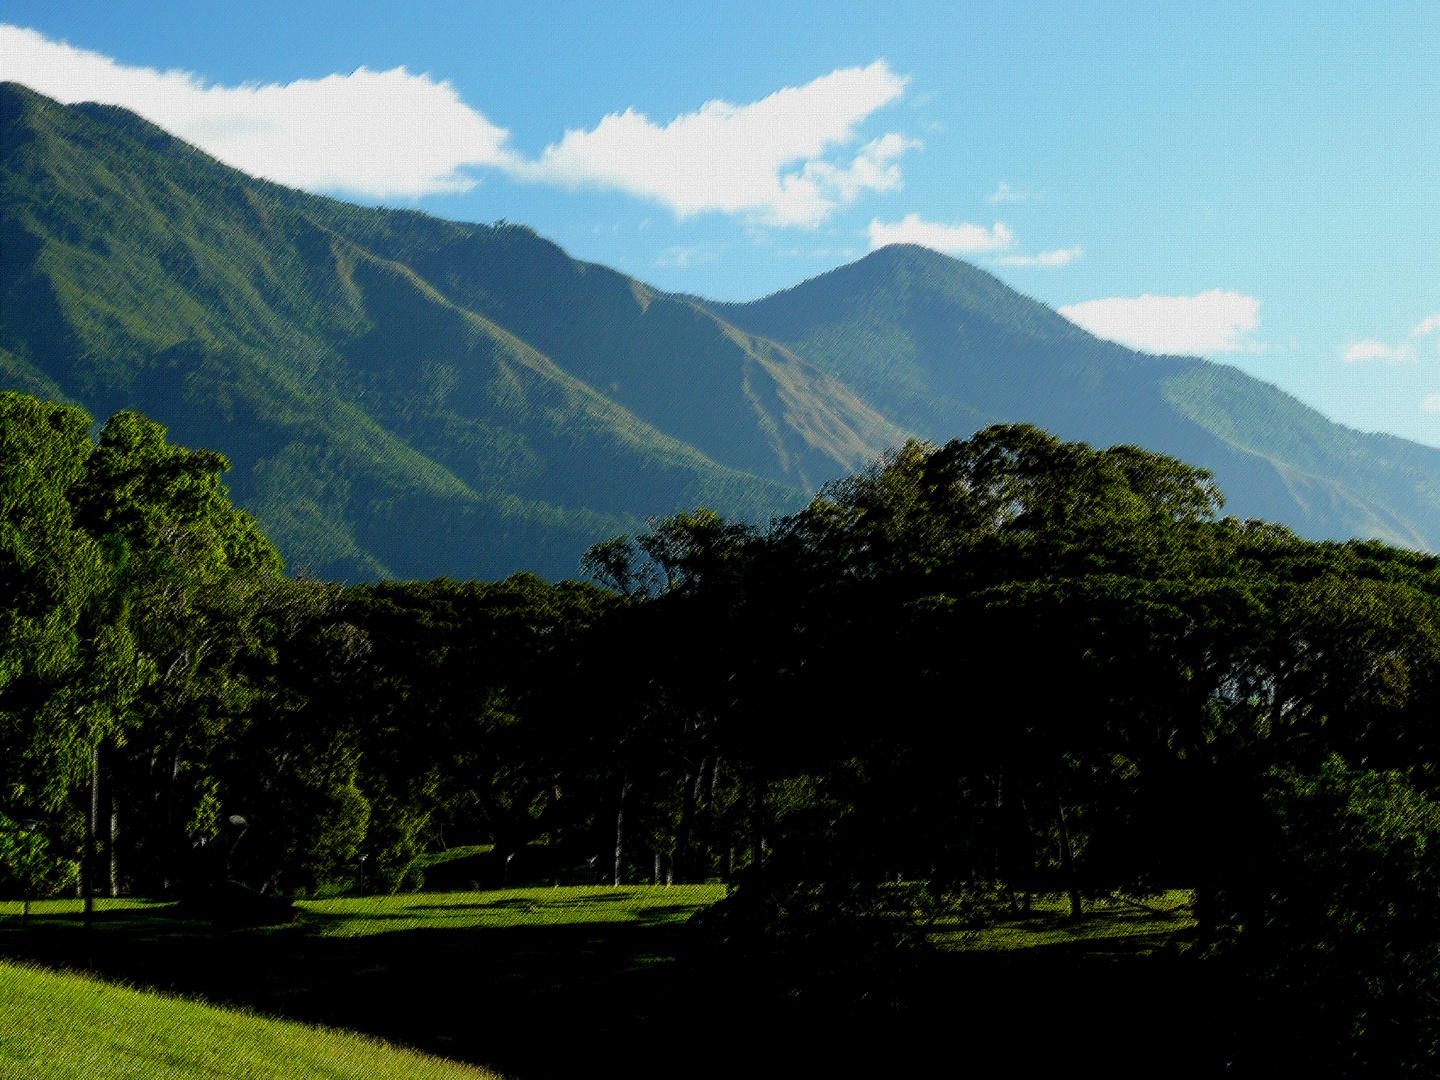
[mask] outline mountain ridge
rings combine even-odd
[[[942,442],[993,422],[1032,421],[1066,438],[1139,444],[1212,469],[1238,515],[1276,519],[1315,539],[1371,535],[1418,548],[1440,549],[1440,450],[1348,430],[1238,370],[1192,358],[1148,356],[1096,338],[976,267],[918,247],[892,247],[745,305],[664,292],[603,265],[578,261],[522,225],[449,222],[413,211],[361,207],[244,176],[122,108],[59,104],[13,83],[0,85],[0,386],[82,406],[98,419],[130,407],[170,426],[172,441],[223,451],[235,465],[226,480],[237,503],[254,512],[291,564],[331,577],[500,577],[519,569],[569,577],[589,543],[643,526],[644,519],[702,505],[755,521],[797,509],[825,482],[850,472],[911,435]]]
[[[1095,443],[1134,442],[1212,469],[1220,479],[1231,510],[1243,517],[1264,517],[1285,522],[1315,539],[1373,535],[1409,546],[1436,549],[1440,497],[1440,450],[1381,434],[1364,434],[1336,424],[1284,392],[1235,368],[1197,358],[1148,354],[1101,340],[972,265],[954,272],[947,257],[916,247],[895,246],[750,303],[714,305],[735,324],[784,342],[828,372],[890,397],[909,426],[931,439],[940,438],[957,401],[970,410],[976,423],[1027,420],[1067,438]],[[867,328],[833,314],[857,309],[856,296],[888,275],[904,281],[887,299],[891,306],[921,307],[901,319],[868,305],[858,305],[900,364],[858,371],[855,342],[864,340]],[[941,267],[951,309],[956,295],[980,296],[1000,318],[968,308],[969,323],[945,325],[919,289],[939,276]],[[1327,511],[1295,492],[1300,476],[1326,489]],[[1088,398],[1113,403],[1077,416],[1070,403]],[[1014,379],[1012,368],[1028,360],[1036,361],[1028,379]],[[1243,464],[1250,458],[1264,463],[1259,472]],[[1005,367],[989,359],[997,354],[1009,358]]]

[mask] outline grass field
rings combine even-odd
[[[493,1073],[387,1046],[378,1040],[349,1032],[328,1030],[131,988],[75,973],[57,973],[0,962],[0,1079],[11,1080],[211,1080],[224,1077],[251,1080],[357,1080],[382,1077],[391,1080],[495,1080]]]
[[[719,900],[725,893],[724,885],[688,885],[680,886],[606,886],[554,887],[477,892],[415,893],[392,896],[332,898],[298,903],[304,915],[313,919],[321,935],[350,937],[406,930],[442,930],[615,923],[648,925],[681,923],[694,912]]]
[[[964,951],[1010,951],[1054,947],[1084,948],[1094,953],[1115,950],[1144,953],[1164,946],[1194,927],[1193,894],[1187,890],[1172,890],[1143,904],[1119,900],[1086,903],[1084,919],[1076,921],[1069,918],[1069,899],[1055,893],[1034,897],[1030,914],[997,921],[980,931],[947,926],[934,936],[941,948]]]
[[[678,933],[685,918],[723,895],[723,886],[548,888],[330,898],[299,902],[300,916],[292,925],[226,929],[178,916],[172,905],[132,900],[97,900],[93,930],[82,930],[80,901],[56,900],[34,903],[28,925],[21,927],[19,903],[0,904],[0,956],[56,968],[93,971],[97,976],[310,1024],[362,1032],[435,1055],[484,1065],[524,1078],[572,1075],[606,1044],[630,1041],[652,1021],[678,1032],[689,1002],[703,1002],[704,993],[678,996]],[[287,1076],[390,1076],[390,1072],[324,1072],[299,1067]]]
[[[48,1073],[26,1066],[17,1076],[221,1076],[279,1078],[451,1075],[355,1065],[314,1055],[388,1051],[371,1040],[344,1041],[337,1028],[528,1080],[624,1071],[636,1077],[684,1073],[688,1080],[746,1075],[866,1076],[925,1069],[930,1057],[968,1043],[1017,1041],[1035,1061],[1146,1052],[1152,1042],[1183,1038],[1202,988],[1192,986],[1159,946],[1189,926],[1184,894],[1171,894],[1146,908],[1098,906],[1079,925],[1066,922],[1061,898],[1037,898],[1030,915],[977,933],[946,926],[937,937],[944,950],[923,973],[925,989],[905,1015],[831,1016],[768,997],[747,971],[697,967],[687,953],[684,920],[723,895],[723,885],[541,888],[318,899],[302,902],[295,924],[225,929],[178,917],[170,905],[130,900],[99,900],[93,931],[85,933],[77,900],[42,902],[22,929],[18,904],[0,904],[0,956],[59,969],[89,969],[99,978],[207,1001],[235,1012],[159,998],[131,1012],[131,993],[86,980],[37,990],[38,973],[22,967],[0,966],[0,979],[16,979],[8,992],[31,1016],[18,1039],[8,1019],[0,1019],[4,1069],[22,1054],[46,1055]],[[85,1067],[87,1046],[107,1060],[126,1038],[152,1039],[179,1071],[96,1072]],[[217,1071],[187,1048],[187,1026],[265,1066],[267,1047],[294,1046],[279,1060],[293,1071]],[[46,1018],[75,1012],[71,1042],[42,1041]],[[761,1064],[745,1050],[774,1030],[788,1035]],[[442,1068],[437,1062],[401,1055],[405,1068]],[[290,1020],[266,1036],[261,1014]],[[0,997],[0,1016],[13,1011]]]

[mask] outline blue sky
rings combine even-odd
[[[7,2],[0,20],[0,74],[62,99],[122,103],[248,172],[366,203],[415,207],[447,218],[527,223],[577,257],[609,264],[661,288],[728,300],[761,297],[900,239],[924,243],[973,262],[1102,335],[1153,351],[1203,354],[1273,382],[1340,422],[1440,446],[1440,4],[1389,4],[1383,13],[1343,4],[831,4],[825,13],[781,3],[578,5],[261,3]]]

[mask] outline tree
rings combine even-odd
[[[0,596],[0,725],[1,807],[8,803],[17,818],[62,814],[77,783],[95,774],[95,747],[121,729],[136,694],[154,672],[149,660],[138,651],[131,628],[114,617],[118,572],[114,553],[77,521],[75,497],[93,449],[87,436],[89,420],[82,412],[11,393],[0,394]],[[83,862],[90,865],[94,815],[84,815]],[[74,839],[74,815],[62,819],[62,831]],[[83,882],[88,904],[90,875]]]
[[[32,899],[74,882],[79,868],[75,862],[55,855],[50,849],[49,839],[39,827],[40,823],[34,820],[18,823],[0,813],[0,887],[8,886],[19,892],[23,903],[22,922],[28,920]]]
[[[57,812],[82,778],[90,780],[89,812],[71,816],[84,822],[82,889],[88,901],[95,888],[94,837],[107,819],[114,886],[115,829],[122,788],[147,770],[172,782],[178,772],[177,747],[200,717],[237,709],[246,692],[235,673],[247,651],[260,647],[247,627],[279,582],[280,560],[248,515],[230,506],[218,477],[228,464],[219,454],[169,446],[163,428],[133,413],[118,413],[107,423],[97,447],[88,440],[89,418],[77,411],[8,393],[0,397],[0,575],[6,579],[8,599],[0,620],[0,737],[7,745],[6,776],[11,804],[27,812]],[[164,802],[150,797],[130,791],[139,806]]]

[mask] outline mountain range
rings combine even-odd
[[[1195,358],[1147,355],[1098,339],[975,266],[919,247],[894,246],[760,300],[739,305],[662,292],[605,266],[580,261],[521,225],[455,223],[408,210],[363,207],[278,186],[235,171],[118,106],[60,104],[13,83],[0,84],[0,387],[80,406],[97,419],[132,408],[168,426],[172,442],[224,452],[232,498],[255,515],[292,567],[335,579],[502,577],[522,568],[553,578],[575,575],[580,554],[598,539],[643,528],[646,517],[702,506],[757,521],[801,507],[824,482],[852,471],[911,436],[942,442],[996,422],[1028,422],[1091,444],[1135,443],[1211,469],[1228,499],[1226,512],[1278,521],[1311,538],[1375,537],[1408,547],[1440,551],[1440,450],[1337,425],[1283,392],[1230,367]]]

